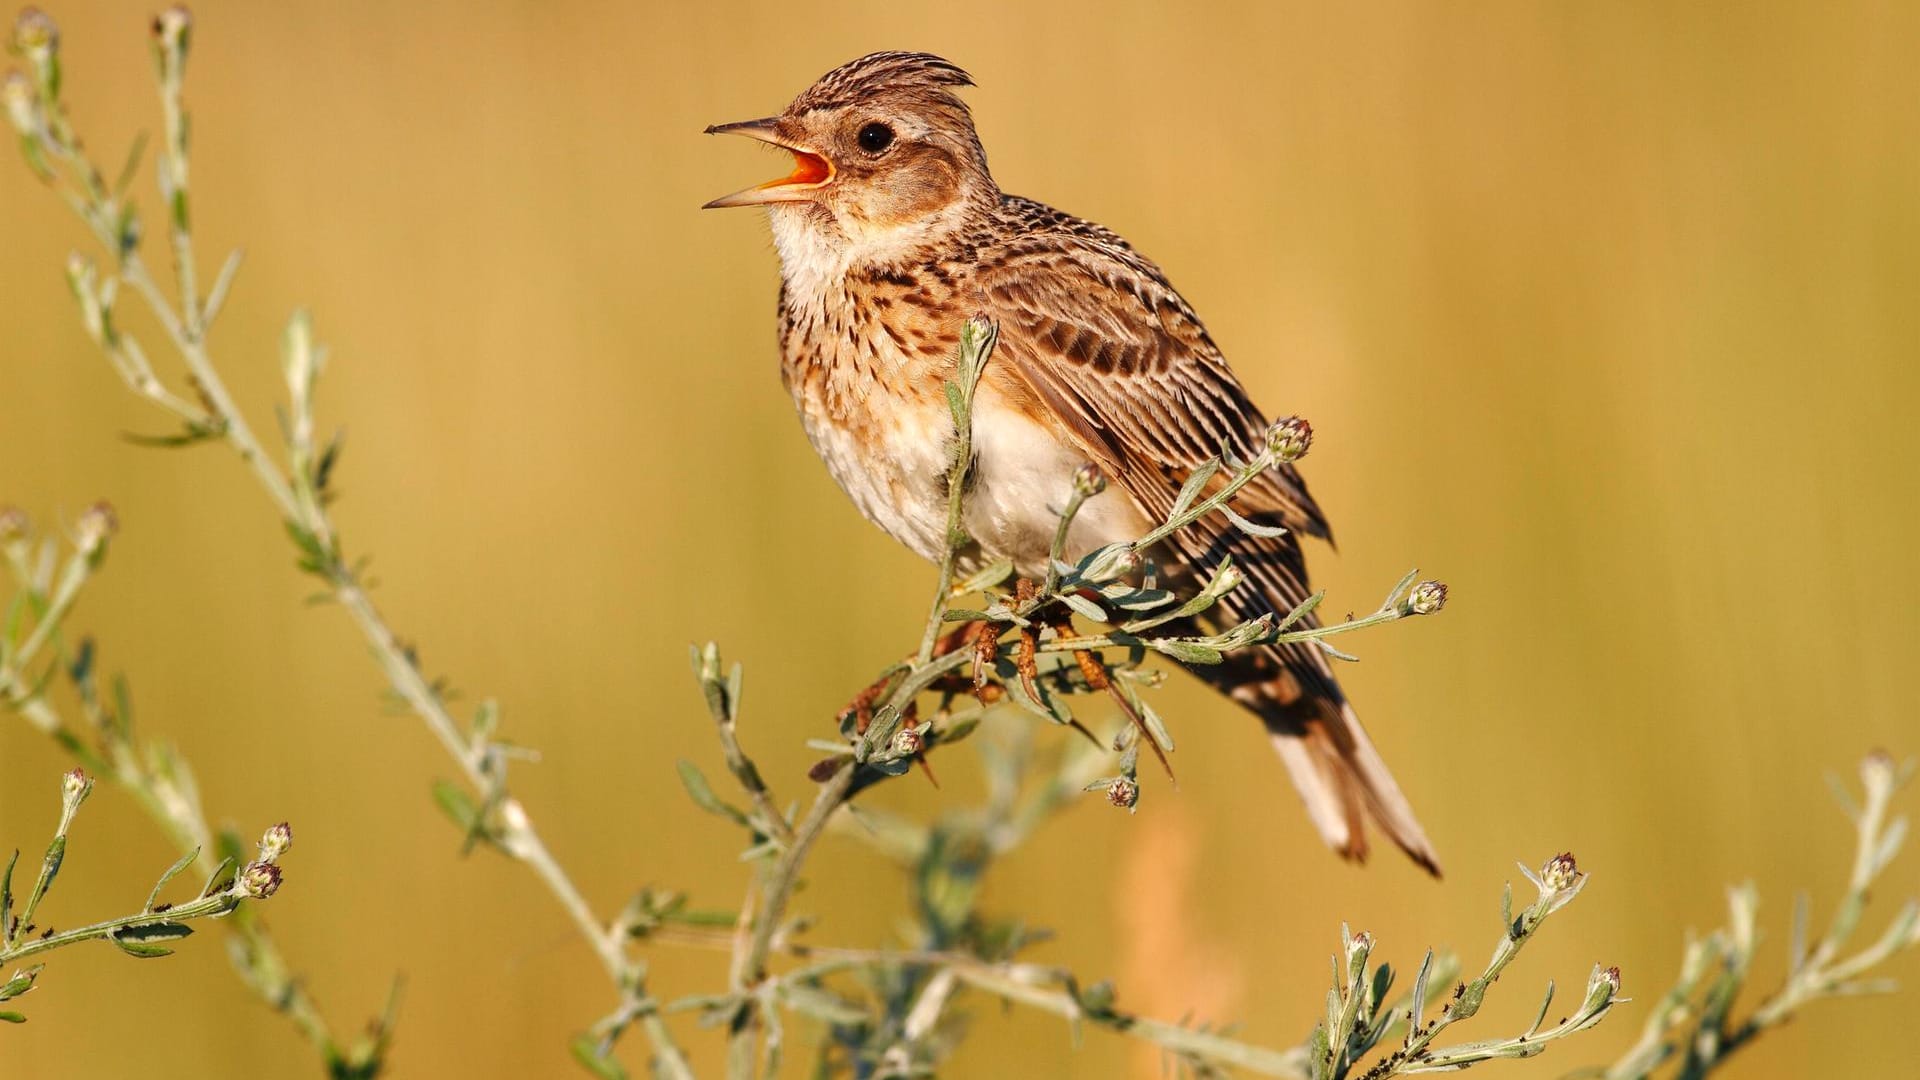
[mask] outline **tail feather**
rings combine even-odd
[[[1345,857],[1362,862],[1370,850],[1365,827],[1369,819],[1418,864],[1437,877],[1441,872],[1434,850],[1411,805],[1353,711],[1330,678],[1314,677],[1303,691],[1302,682],[1277,656],[1259,654],[1229,658],[1228,663],[1191,669],[1261,717],[1313,823],[1328,846]]]

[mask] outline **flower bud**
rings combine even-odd
[[[179,4],[154,16],[154,57],[159,63],[159,77],[179,89],[180,77],[186,70],[186,47],[194,29],[194,15]]]
[[[1576,883],[1580,875],[1574,857],[1569,853],[1561,853],[1547,862],[1541,872],[1541,881],[1547,889],[1556,892],[1563,891]]]
[[[1132,779],[1124,776],[1116,778],[1106,791],[1109,803],[1115,807],[1131,811],[1136,807],[1139,796],[1138,784]]]
[[[265,899],[272,896],[280,887],[282,880],[282,873],[279,867],[271,862],[255,861],[246,866],[240,876],[240,886],[247,896],[256,899]]]
[[[1414,587],[1408,595],[1406,603],[1406,612],[1416,615],[1427,615],[1439,612],[1444,606],[1448,598],[1448,588],[1444,583],[1437,581],[1423,581]]]
[[[1861,779],[1870,799],[1886,799],[1898,785],[1900,769],[1894,758],[1885,750],[1877,749],[1870,752],[1862,761],[1860,768]]]
[[[175,70],[180,62],[184,60],[188,48],[193,19],[190,11],[183,5],[174,5],[155,17],[152,27],[155,43],[163,59]]]
[[[64,835],[80,805],[86,800],[92,790],[93,782],[83,770],[76,768],[63,775],[61,792],[62,808],[59,832]]]
[[[1596,966],[1587,988],[1583,1008],[1590,1012],[1597,1010],[1609,1004],[1620,992],[1622,985],[1621,973],[1617,966],[1601,969]]]
[[[261,839],[258,846],[260,861],[270,863],[274,862],[290,848],[292,840],[291,828],[287,822],[281,822],[267,829]]]
[[[6,545],[27,538],[30,524],[26,514],[17,507],[11,506],[0,507],[0,545]]]
[[[1101,469],[1095,464],[1089,462],[1081,465],[1073,474],[1073,483],[1076,493],[1085,499],[1099,494],[1107,488],[1107,479]]]
[[[1294,416],[1274,422],[1267,431],[1267,445],[1282,463],[1297,461],[1307,453],[1312,443],[1313,433],[1310,423],[1302,417]]]
[[[84,557],[95,558],[104,552],[105,545],[117,530],[117,516],[109,502],[102,500],[96,502],[83,513],[76,525],[74,543],[76,548]]]
[[[41,10],[32,7],[22,9],[16,20],[12,41],[13,49],[41,72],[47,71],[59,44],[59,30],[53,20]]]
[[[19,71],[9,71],[0,85],[0,95],[10,122],[20,135],[31,138],[37,136],[42,126],[38,100],[29,78]]]
[[[890,743],[891,750],[896,756],[907,757],[918,754],[924,746],[924,738],[919,729],[911,727],[902,727],[892,735]]]

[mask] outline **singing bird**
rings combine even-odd
[[[1223,448],[1245,459],[1257,453],[1268,426],[1202,324],[1158,267],[1110,229],[999,189],[960,89],[974,82],[959,66],[929,53],[881,51],[829,71],[775,116],[707,128],[768,143],[792,154],[791,175],[712,200],[706,207],[766,207],[781,268],[779,327],[782,375],[812,446],[864,516],[921,556],[938,561],[945,548],[950,417],[943,390],[965,319],[979,313],[999,325],[999,341],[978,389],[973,415],[973,461],[963,518],[979,559],[1009,558],[1023,576],[1043,577],[1062,505],[1077,469],[1090,461],[1115,481],[1072,521],[1067,555],[1075,559],[1104,544],[1133,540],[1167,517],[1187,476]],[[1429,840],[1317,649],[1297,644],[1243,650],[1193,672],[1260,718],[1326,844],[1351,859],[1366,856],[1368,817],[1424,868],[1439,873]],[[1254,537],[1211,516],[1172,535],[1154,558],[1170,581],[1192,583],[1230,556],[1248,580],[1219,605],[1231,622],[1292,609],[1310,592],[1298,535],[1331,538],[1328,524],[1293,465],[1280,465],[1240,491],[1232,506],[1251,521],[1286,527],[1284,536]]]

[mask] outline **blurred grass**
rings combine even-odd
[[[214,346],[256,417],[275,391],[274,336],[291,307],[310,303],[334,355],[322,413],[349,426],[340,520],[391,583],[380,596],[432,668],[506,705],[506,730],[546,752],[520,786],[557,850],[603,909],[650,880],[730,903],[745,871],[704,844],[732,841],[677,792],[673,759],[717,760],[680,647],[713,636],[748,667],[746,738],[789,790],[826,715],[913,638],[929,571],[858,519],[808,451],[774,372],[771,245],[752,214],[699,214],[701,200],[759,178],[767,161],[697,134],[704,124],[769,113],[824,69],[875,47],[929,48],[967,65],[983,85],[970,96],[1002,185],[1114,226],[1166,266],[1267,408],[1311,416],[1321,437],[1307,471],[1342,543],[1313,560],[1332,610],[1363,609],[1412,561],[1455,586],[1445,617],[1360,638],[1347,684],[1439,843],[1450,877],[1435,886],[1392,857],[1355,872],[1322,853],[1250,722],[1186,683],[1164,708],[1181,738],[1182,791],[1155,789],[1134,821],[1089,802],[1002,870],[991,893],[1064,934],[1046,954],[1166,1012],[1191,1002],[1271,1043],[1305,1035],[1341,919],[1374,930],[1388,958],[1451,942],[1478,960],[1512,861],[1571,847],[1596,877],[1586,902],[1515,969],[1533,983],[1615,961],[1648,1000],[1672,973],[1683,928],[1719,918],[1721,883],[1754,876],[1780,947],[1792,888],[1839,883],[1849,833],[1819,781],[1874,745],[1920,751],[1913,689],[1920,397],[1920,73],[1907,60],[1920,15],[1911,5],[1226,6],[1201,13],[1144,5],[653,9],[609,4],[337,4],[311,9],[205,2],[189,81],[202,251],[244,243],[250,258]],[[530,879],[497,859],[462,860],[425,787],[448,769],[411,720],[381,715],[377,674],[336,611],[306,611],[282,535],[237,465],[215,451],[147,452],[114,437],[153,424],[82,338],[59,269],[81,232],[18,165],[0,172],[0,495],[45,518],[111,497],[126,529],[80,617],[132,679],[142,725],[177,739],[199,770],[210,809],[247,826],[291,817],[301,848],[269,918],[338,1026],[377,1009],[391,970],[407,972],[396,1076],[564,1075],[560,1042],[607,1006],[586,954]],[[230,979],[212,938],[154,969],[104,949],[64,954],[6,1055],[21,1075],[310,1075],[305,1049]],[[76,119],[106,160],[155,122],[142,4],[58,5]],[[1769,1039],[1730,1076],[1897,1075],[1912,1057],[1887,1036],[1912,997],[1825,1008]],[[987,1008],[955,1075],[1158,1074],[1150,1056],[1096,1035],[1076,1054],[1062,1024]],[[90,805],[55,919],[111,909],[172,858],[153,831],[110,791]],[[900,889],[891,871],[841,842],[823,850],[802,905],[828,914],[820,937],[879,942]],[[8,843],[33,844],[53,822],[58,756],[16,723],[0,730],[0,820]],[[720,960],[660,951],[653,983],[664,992],[718,985]],[[1572,1051],[1624,1046],[1639,1015],[1630,1007]],[[931,812],[946,796],[904,784],[881,799]],[[840,611],[830,630],[783,617],[802,603]],[[1558,1054],[1502,1073],[1550,1076],[1575,1063]]]

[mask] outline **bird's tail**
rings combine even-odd
[[[1436,876],[1441,874],[1436,855],[1411,806],[1342,693],[1316,657],[1302,657],[1299,652],[1265,648],[1229,655],[1223,664],[1191,667],[1192,671],[1260,716],[1315,826],[1329,846],[1347,858],[1364,861],[1369,849],[1364,824],[1369,818],[1419,865]]]

